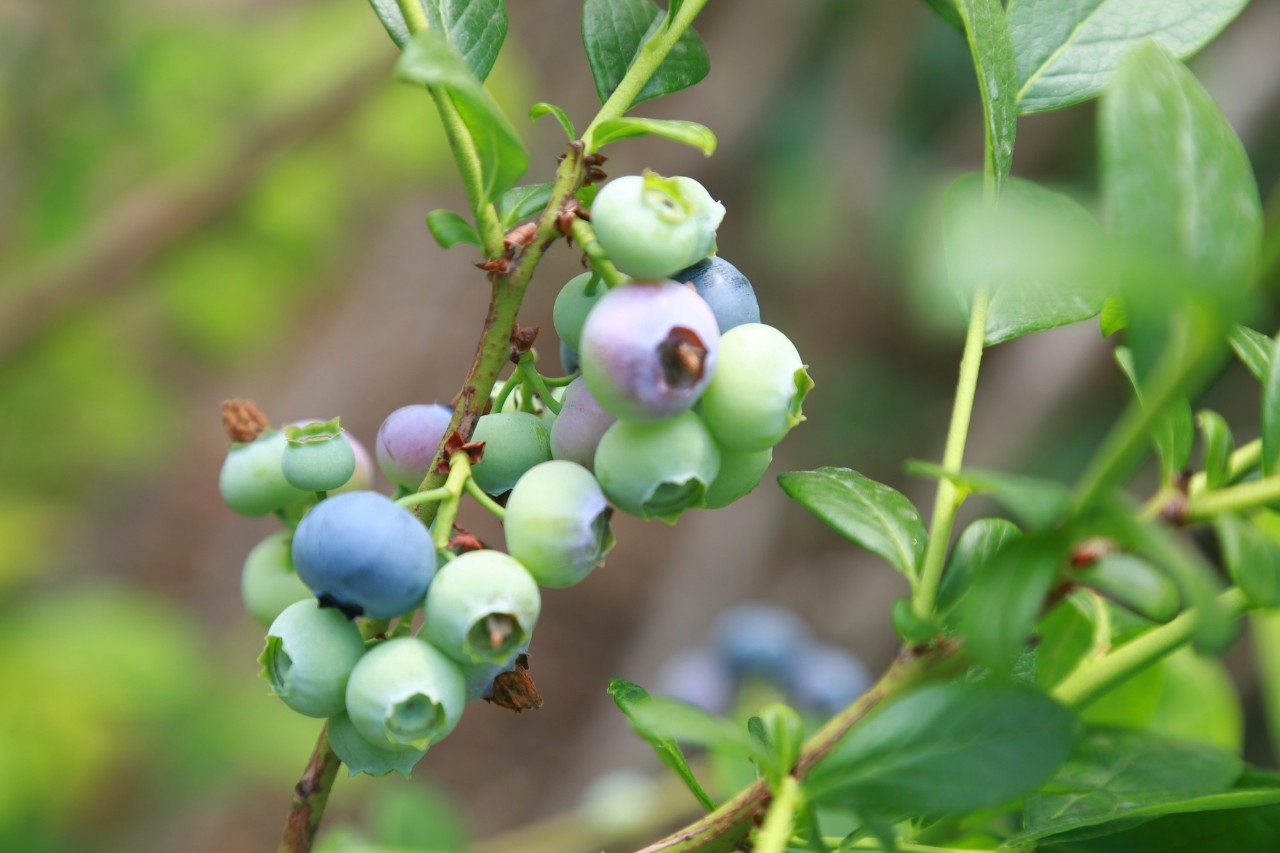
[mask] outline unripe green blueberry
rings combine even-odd
[[[373,746],[386,750],[406,747],[423,750],[448,735],[459,721],[466,698],[465,682],[456,664],[429,643],[415,637],[401,637],[384,642],[369,650],[351,674],[346,693],[347,714],[358,733]]]
[[[342,712],[348,679],[365,652],[364,641],[357,626],[336,609],[320,607],[315,600],[310,599],[289,605],[268,628],[266,645],[258,660],[263,666],[261,676],[268,681],[275,693],[293,710],[310,717],[329,717]]]
[[[349,479],[337,489],[331,490],[331,494],[338,494],[355,491],[367,491],[373,489],[374,477],[374,462],[367,448],[349,432],[344,431],[343,437],[350,445],[355,457],[355,470]]]
[[[287,445],[287,440],[283,432],[269,429],[251,443],[234,445],[229,449],[220,473],[219,486],[224,501],[236,512],[246,516],[257,517],[301,504],[310,497],[309,492],[298,489],[285,478],[282,468],[282,461]]]
[[[553,321],[556,333],[565,347],[575,352],[581,351],[581,332],[587,316],[598,300],[608,289],[594,272],[585,272],[569,280],[562,288],[556,298],[553,309]]]
[[[536,583],[526,568],[511,556],[494,550],[479,550],[465,553],[448,563],[438,572],[427,593],[425,607],[425,631],[432,644],[449,656],[460,662],[508,662],[531,637],[540,611],[540,594]]]
[[[804,420],[800,406],[813,384],[794,345],[783,333],[765,324],[749,323],[732,328],[721,336],[718,367],[700,401],[700,411],[708,428],[723,448],[744,452],[765,450],[777,444],[792,427]]]
[[[472,468],[473,480],[487,493],[500,494],[511,489],[523,474],[535,465],[551,459],[549,430],[547,424],[537,416],[526,412],[501,412],[483,416],[477,422],[472,440],[485,442],[483,460]]]
[[[672,524],[686,508],[704,506],[706,490],[714,481],[720,468],[720,452],[707,429],[693,412],[685,412],[667,420],[655,423],[619,421],[607,430],[601,440],[595,458],[595,474],[606,495],[620,510],[648,519],[657,517]]]
[[[769,448],[761,451],[738,451],[726,450],[722,448],[720,456],[721,461],[719,473],[708,489],[706,495],[706,507],[711,509],[724,507],[747,495],[759,485],[773,457],[773,449]]]
[[[405,746],[378,746],[367,741],[357,730],[345,712],[328,719],[327,736],[330,746],[339,759],[348,766],[349,776],[365,773],[372,776],[383,776],[394,770],[408,777],[412,769],[426,754],[426,750]]]
[[[599,484],[588,470],[573,462],[557,460],[543,463],[528,471],[514,487],[507,502],[504,526],[507,545],[510,555],[522,564],[539,584],[550,587],[566,587],[575,584],[600,565],[615,541],[608,521],[611,513]]]
[[[356,458],[354,450],[342,434],[337,418],[328,422],[286,427],[285,432],[287,444],[282,461],[282,470],[285,477],[296,488],[313,492],[325,492],[341,488],[352,478],[356,469]]]
[[[591,206],[592,223],[597,239],[611,260],[621,272],[639,279],[663,279],[707,256],[715,246],[715,231],[724,210],[716,217],[714,205],[702,188],[690,179],[668,179],[647,171],[643,176],[626,176],[611,181],[600,190]]]
[[[290,549],[291,531],[279,531],[268,536],[252,549],[244,564],[241,581],[242,599],[246,609],[256,621],[267,628],[290,604],[312,598],[312,593],[297,575],[292,563]]]

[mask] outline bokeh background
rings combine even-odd
[[[222,398],[251,397],[276,421],[336,415],[369,446],[384,415],[409,402],[448,401],[465,375],[488,296],[470,248],[438,249],[423,226],[428,209],[466,206],[427,96],[391,79],[394,50],[367,4],[354,0],[6,0],[0,6],[0,842],[5,850],[270,850],[319,724],[288,712],[255,676],[263,632],[240,610],[238,577],[245,554],[273,525],[236,517],[220,503],[215,482],[225,446],[217,411]],[[939,193],[954,176],[981,166],[981,116],[965,43],[921,3],[844,0],[714,0],[697,24],[712,54],[712,73],[698,88],[642,106],[640,113],[699,120],[720,136],[714,159],[666,142],[630,141],[610,149],[610,174],[648,169],[697,177],[729,208],[718,245],[755,283],[765,319],[798,341],[817,381],[805,423],[778,450],[773,471],[842,464],[897,486],[927,509],[932,485],[905,476],[902,460],[939,454],[960,345],[957,309],[931,285]],[[610,830],[578,807],[604,773],[657,767],[603,691],[610,675],[649,684],[672,653],[704,643],[714,617],[739,600],[766,599],[801,613],[818,637],[853,650],[875,671],[896,651],[888,606],[906,584],[786,501],[769,476],[757,492],[725,511],[689,513],[676,527],[621,518],[609,565],[576,588],[546,593],[532,664],[546,707],[520,716],[479,703],[408,780],[342,780],[331,803],[332,849],[356,849],[360,839],[406,849],[583,850],[601,849]],[[978,465],[1070,477],[1123,402],[1126,390],[1093,323],[997,346],[985,362],[969,459]],[[516,0],[507,46],[490,84],[529,141],[532,180],[548,179],[563,140],[556,126],[522,119],[533,101],[556,101],[583,124],[597,105],[578,38],[576,0]],[[1192,65],[1245,141],[1273,215],[1280,158],[1280,1],[1257,0]],[[1021,122],[1014,171],[1091,201],[1096,185],[1093,104]],[[538,273],[521,320],[551,332],[550,303],[580,257],[559,246]],[[1232,417],[1241,440],[1256,434],[1257,385],[1231,367],[1207,403]],[[1227,659],[1245,697],[1247,751],[1256,762],[1274,763],[1243,641]],[[1254,325],[1272,330],[1277,317],[1264,311]],[[536,833],[504,835],[540,820]]]

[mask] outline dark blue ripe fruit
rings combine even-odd
[[[750,602],[737,605],[724,613],[714,627],[712,644],[732,673],[739,678],[754,676],[767,678],[782,686],[789,683],[793,672],[810,645],[810,634],[807,626],[796,614],[770,604]]]
[[[693,285],[696,291],[712,309],[722,334],[730,329],[743,324],[760,322],[760,311],[757,297],[749,280],[733,265],[719,256],[711,256],[673,275],[672,280]]]
[[[303,518],[294,535],[292,553],[296,573],[321,601],[352,615],[389,618],[419,607],[436,570],[436,555],[429,532],[412,513],[381,494],[370,492],[349,492],[323,500]]]

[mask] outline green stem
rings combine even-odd
[[[1260,464],[1261,458],[1261,439],[1256,439],[1243,445],[1232,453],[1228,461],[1227,482],[1233,482]],[[1188,494],[1193,498],[1204,491],[1206,487],[1206,476],[1204,471],[1194,474],[1188,485]]]
[[[1192,521],[1203,521],[1224,513],[1245,511],[1268,505],[1280,500],[1280,474],[1232,486],[1202,493],[1191,499],[1188,512],[1188,519]]]
[[[397,0],[397,4],[408,29],[411,34],[423,29],[427,29],[429,25],[423,8],[419,0]]]
[[[511,394],[521,381],[521,377],[518,372],[513,372],[504,383],[493,403],[492,412],[501,412]]]
[[[942,463],[943,469],[957,472],[962,466],[969,427],[971,422],[990,303],[989,294],[981,288],[974,296],[960,368],[954,405]],[[947,479],[941,479],[938,486],[927,546],[914,596],[914,611],[919,618],[927,619],[932,616],[956,513],[963,501],[963,494],[954,483]]]
[[[412,507],[435,501],[443,500],[449,496],[448,488],[442,487],[434,490],[421,492],[411,493],[396,500],[396,503],[406,508]]]
[[[522,359],[517,369],[531,386],[545,407],[558,416],[561,410],[561,403],[553,396],[544,379],[537,371],[531,355]]]
[[[1053,696],[1065,705],[1077,709],[1086,707],[1133,676],[1190,642],[1194,635],[1199,615],[1199,607],[1186,611],[1166,624],[1156,627],[1100,658],[1085,660],[1052,691]],[[1225,611],[1235,614],[1244,612],[1246,601],[1243,592],[1233,587],[1226,590],[1217,597],[1217,605]]]
[[[468,478],[465,484],[465,491],[488,511],[500,520],[505,520],[505,508],[496,502],[475,483],[474,479]]]
[[[322,729],[303,774],[294,789],[291,808],[279,849],[279,853],[306,853],[310,851],[341,763],[328,744],[327,725]]]
[[[593,271],[603,282],[606,287],[612,288],[624,283],[628,280],[610,260],[595,236],[594,231],[587,221],[580,219],[575,219],[572,225],[572,234],[586,255]]]
[[[901,853],[996,853],[990,848],[961,848],[945,847],[901,841],[897,841],[893,849]],[[867,851],[881,851],[885,853],[889,853],[889,848],[884,847],[880,842],[874,839],[861,839],[847,846],[846,850]],[[838,844],[841,839],[826,839],[831,844]]]
[[[786,853],[791,838],[793,821],[801,800],[802,790],[798,779],[787,773],[782,779],[777,790],[773,792],[771,802],[753,848],[756,853]]]
[[[449,470],[444,488],[448,496],[439,503],[433,530],[433,542],[438,549],[445,551],[452,536],[452,527],[458,511],[461,496],[471,478],[470,462],[466,451],[458,450],[450,457]]]
[[[552,388],[563,387],[570,384],[580,376],[580,373],[575,373],[569,375],[560,377],[551,377],[541,376],[542,380],[545,385]]]

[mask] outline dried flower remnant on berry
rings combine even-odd
[[[222,427],[231,441],[239,443],[248,443],[253,441],[269,429],[269,422],[265,415],[250,400],[232,399],[221,403]]]

